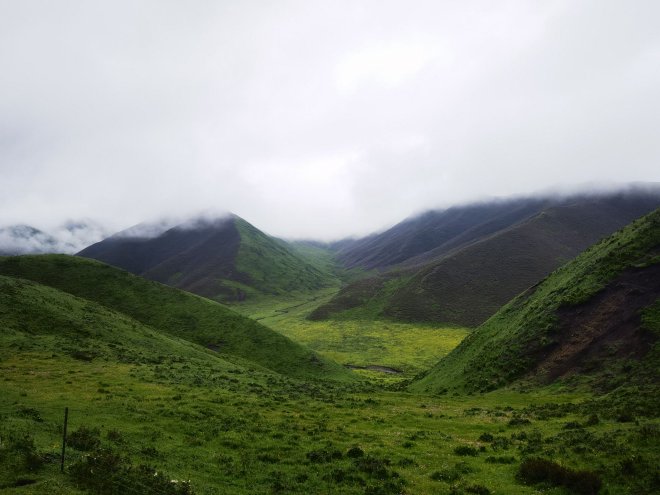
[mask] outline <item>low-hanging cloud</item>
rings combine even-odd
[[[612,0],[528,2],[347,1],[221,2],[125,1],[103,2],[26,0],[0,3],[0,224],[25,223],[54,228],[65,218],[92,217],[115,231],[160,216],[183,216],[208,208],[233,211],[274,235],[328,238],[365,233],[398,220],[412,212],[482,197],[519,194],[549,187],[596,181],[659,181],[660,75],[660,32],[656,27],[660,4],[650,0],[629,4]]]

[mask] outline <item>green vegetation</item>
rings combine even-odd
[[[350,318],[346,313],[343,318],[326,321],[309,321],[307,317],[316,307],[333,297],[337,289],[326,289],[305,294],[290,295],[286,298],[262,298],[232,306],[238,311],[257,320],[271,328],[317,352],[321,355],[341,364],[357,367],[386,367],[402,373],[385,373],[371,369],[358,369],[357,372],[371,379],[391,383],[409,379],[431,366],[455,347],[468,333],[467,329],[424,324],[410,324],[381,320],[368,320],[361,317]]]
[[[268,236],[244,220],[236,217],[235,224],[241,238],[236,259],[236,266],[237,270],[249,276],[250,284],[261,292],[268,294],[284,294],[290,291],[306,291],[338,284],[338,282],[328,261],[327,254],[321,251],[313,252],[309,250],[304,251],[304,257],[300,255],[285,242]],[[306,262],[312,260],[313,264]]]
[[[520,295],[470,335],[451,354],[441,361],[425,376],[412,385],[411,389],[439,392],[455,389],[469,391],[484,391],[503,386],[526,375],[542,381],[552,380],[554,373],[572,371],[557,366],[567,363],[557,349],[569,356],[579,353],[587,343],[577,341],[582,333],[594,339],[607,338],[599,333],[629,311],[634,318],[637,303],[644,315],[641,331],[657,329],[658,297],[657,289],[660,237],[660,210],[656,210],[605,240],[593,246],[573,261],[554,272],[537,286]],[[633,353],[647,352],[644,369],[651,372],[636,373],[638,360],[617,359],[617,354],[606,347],[593,365],[591,374],[605,376],[601,383],[611,389],[623,385],[658,383],[660,363],[656,336],[644,339],[637,348],[629,349]],[[623,339],[610,342],[611,346],[624,346],[635,337],[636,325],[628,325],[630,335],[624,335]],[[636,298],[636,292],[625,291],[628,277],[648,299]],[[599,322],[594,332],[594,325],[587,321],[585,327],[580,324],[581,310]],[[561,311],[568,312],[568,322],[564,324],[559,316]],[[613,368],[617,372],[606,376]]]
[[[325,360],[301,346],[256,322],[246,318],[215,302],[135,276],[123,271],[92,260],[62,255],[43,255],[0,258],[0,274],[32,280],[102,305],[112,310],[117,311],[143,324],[171,335],[183,338],[209,348],[223,356],[235,356],[247,359],[270,369],[293,376],[315,378],[351,379],[347,372],[334,363]]]
[[[307,315],[334,296],[337,285],[289,292],[284,296],[259,297],[233,306],[239,311],[259,319],[259,324],[211,301],[135,277],[100,263],[64,256],[0,257],[0,489],[3,493],[45,495],[101,493],[134,495],[289,494],[385,495],[478,494],[652,494],[660,481],[658,365],[656,337],[660,331],[660,306],[654,292],[646,289],[658,280],[659,213],[655,213],[594,248],[517,299],[476,331],[373,319],[379,303],[330,321],[309,321]],[[554,340],[563,348],[573,341],[562,333],[567,321],[580,330],[604,307],[611,309],[595,328],[628,313],[610,302],[631,296],[641,332],[624,336],[634,347],[607,341],[608,360],[595,353],[598,374],[577,372],[574,382],[550,380],[553,368],[534,352]],[[69,408],[69,433],[64,474],[59,469],[64,406]],[[358,366],[380,366],[402,369],[400,376],[370,370],[351,372],[327,359]],[[449,353],[427,376],[404,389],[411,377]],[[317,270],[329,274],[331,259],[316,251]],[[632,360],[628,350],[647,352]]]
[[[374,250],[393,260],[409,249],[413,249],[408,255],[421,251],[423,255],[398,261],[406,263],[399,266],[385,265],[387,271],[350,284],[342,289],[335,298],[312,314],[313,319],[341,318],[346,313],[368,319],[374,317],[406,322],[422,322],[469,327],[473,328],[483,323],[519,293],[534,285],[595,242],[621,228],[637,217],[657,206],[657,200],[609,198],[575,198],[564,205],[535,203],[524,208],[528,212],[520,217],[523,210],[511,209],[504,204],[476,207],[480,212],[472,218],[479,226],[463,225],[466,212],[452,211],[432,213],[411,220],[382,234],[384,245],[378,245],[377,236],[367,244],[371,248],[357,258],[368,264]],[[508,212],[496,222],[479,223],[500,208]],[[398,228],[403,228],[408,222],[407,233],[393,234]],[[365,243],[358,243],[356,256],[365,248]],[[439,236],[433,243],[428,236]]]

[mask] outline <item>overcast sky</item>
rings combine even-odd
[[[46,228],[68,218],[91,217],[116,230],[160,215],[185,214],[208,208],[232,211],[273,235],[331,238],[374,231],[420,210],[484,197],[526,193],[549,187],[597,181],[660,181],[660,3],[656,1],[468,1],[305,0],[301,1],[131,1],[0,0],[0,224],[23,222]]]

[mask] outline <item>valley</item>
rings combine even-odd
[[[359,374],[371,379],[390,383],[413,378],[417,374],[431,366],[448,353],[469,333],[469,329],[458,327],[447,327],[431,324],[404,323],[388,320],[352,319],[348,318],[323,321],[312,321],[307,318],[314,309],[333,297],[338,289],[326,289],[282,301],[278,298],[261,300],[254,303],[248,302],[232,305],[238,312],[252,318],[297,342],[344,366],[359,367],[379,366],[396,370],[401,373],[385,373],[371,369],[355,369]]]
[[[516,249],[497,251],[501,257],[524,250],[540,231],[566,239],[575,218],[593,219],[599,208],[572,206],[571,221],[547,211],[524,217],[505,215],[514,223],[459,248],[456,239],[448,257],[410,252],[415,261],[386,268],[340,262],[342,249],[372,241],[345,241],[340,248],[323,243],[294,243],[271,238],[239,218],[175,228],[151,238],[110,238],[86,252],[136,265],[117,267],[85,257],[53,254],[0,257],[0,491],[11,494],[311,494],[397,495],[402,494],[654,494],[660,481],[659,352],[660,320],[659,281],[660,210],[653,211],[532,279],[482,324],[467,325],[439,318],[407,318],[405,311],[390,315],[402,291],[412,291],[419,303],[442,313],[443,291],[430,297],[424,281],[438,276],[437,262],[457,273],[465,266],[480,266],[483,278],[501,279],[498,271],[477,263],[503,238]],[[475,296],[461,310],[480,320],[490,309]],[[69,408],[65,471],[59,472],[64,408]],[[465,223],[455,231],[465,238]],[[518,262],[508,258],[504,270]]]

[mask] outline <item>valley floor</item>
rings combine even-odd
[[[421,494],[464,493],[529,494],[541,492],[516,480],[516,473],[522,457],[532,455],[551,457],[570,467],[600,470],[608,481],[606,493],[646,493],[643,477],[632,475],[657,465],[658,421],[607,418],[607,410],[577,405],[589,397],[554,389],[531,393],[501,391],[479,396],[453,397],[429,397],[365,387],[302,383],[239,367],[227,369],[170,361],[124,365],[108,362],[83,362],[52,354],[31,353],[16,357],[3,354],[0,368],[3,378],[0,412],[3,463],[0,478],[3,493],[79,494],[72,476],[58,473],[63,408],[70,407],[69,433],[88,427],[92,438],[137,462],[155,466],[175,479],[190,481],[197,494],[335,493],[340,494]],[[31,470],[11,456],[10,446],[16,439],[33,442],[33,453],[40,459]],[[69,470],[83,459],[84,452],[70,447],[66,463]],[[127,486],[122,493],[144,493],[138,488]],[[565,493],[556,489],[542,493]]]
[[[393,383],[412,378],[417,374],[429,368],[458,345],[469,332],[466,328],[357,319],[337,319],[325,321],[309,321],[305,317],[317,307],[331,299],[337,292],[334,288],[308,293],[294,294],[286,298],[263,298],[231,306],[243,315],[248,316],[319,353],[345,366],[360,367],[384,367],[401,373],[385,373],[368,369],[357,369],[356,372],[373,381]]]

